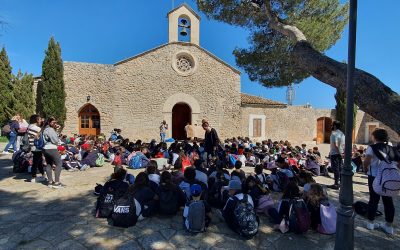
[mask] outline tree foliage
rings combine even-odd
[[[59,43],[55,41],[54,37],[51,37],[48,46],[47,50],[45,52],[45,57],[42,66],[42,88],[41,92],[42,96],[39,99],[41,103],[37,106],[41,107],[40,113],[47,118],[51,117],[55,117],[62,126],[66,118],[66,113],[65,100],[66,96],[64,87],[63,72],[63,62],[61,56],[61,49]]]
[[[14,115],[13,110],[13,95],[12,72],[12,68],[8,56],[4,47],[3,47],[0,53],[0,123],[3,124],[7,122]]]
[[[292,61],[292,51],[296,42],[290,39],[280,32],[270,27],[270,17],[256,7],[250,2],[256,2],[261,6],[265,5],[264,1],[227,0],[197,0],[198,8],[205,13],[208,17],[234,25],[243,27],[248,29],[252,32],[249,38],[250,48],[237,48],[234,52],[238,65],[245,69],[252,81],[258,81],[267,87],[277,87],[286,86],[291,83],[298,83],[309,76],[309,73],[297,67]],[[317,50],[321,52],[325,51],[335,44],[340,37],[348,19],[348,4],[342,4],[337,0],[271,0],[267,2],[270,13],[283,25],[293,25],[302,31],[307,38],[307,41]]]
[[[20,114],[26,119],[30,117],[35,111],[35,101],[34,97],[33,84],[34,80],[32,74],[23,73],[19,70],[16,76],[15,75],[13,83],[14,87],[13,91],[14,99],[13,109],[14,113]]]

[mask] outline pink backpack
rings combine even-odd
[[[263,195],[259,198],[258,205],[256,211],[258,213],[263,213],[267,215],[268,215],[268,209],[274,206],[274,202],[271,197],[270,195]]]
[[[336,225],[337,215],[336,210],[333,204],[329,203],[328,207],[320,203],[320,212],[321,224],[319,224],[317,229],[319,233],[324,234],[334,234],[336,231]]]

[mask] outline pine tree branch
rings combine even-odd
[[[265,12],[267,19],[268,17],[269,23],[269,27],[274,30],[286,36],[292,40],[296,42],[307,41],[307,39],[303,32],[295,26],[282,23],[277,16],[273,13],[270,0],[264,0]]]

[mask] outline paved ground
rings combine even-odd
[[[103,183],[105,178],[112,172],[111,166],[107,165],[102,168],[91,169],[85,172],[62,172],[62,180],[68,187],[62,190],[49,189],[43,184],[35,184],[25,181],[28,176],[24,174],[13,174],[11,161],[9,156],[1,156],[0,161],[0,249],[334,249],[334,236],[321,235],[314,232],[309,232],[305,235],[283,234],[273,231],[272,226],[266,217],[261,216],[262,221],[259,234],[252,240],[244,241],[228,229],[223,221],[214,216],[213,221],[207,232],[193,236],[188,234],[183,230],[180,216],[169,218],[156,217],[139,222],[136,226],[128,229],[120,229],[109,226],[105,219],[97,219],[92,216],[93,209],[96,197],[91,193],[96,183]],[[355,249],[400,249],[400,235],[398,229],[395,236],[390,237],[380,231],[369,231],[363,228],[365,220],[356,216],[355,241]],[[354,177],[355,200],[367,200],[366,177],[358,174]],[[332,185],[332,179],[318,178],[318,182]],[[330,198],[337,202],[338,192],[330,191]],[[397,211],[400,211],[400,203],[397,198],[396,204]],[[396,223],[398,226],[400,217],[397,213]],[[384,220],[380,216],[379,221]]]

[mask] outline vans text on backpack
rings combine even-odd
[[[139,216],[136,214],[140,215],[140,211],[136,211],[136,207],[140,208],[140,204],[137,206],[135,204],[139,202],[131,195],[124,195],[124,196],[117,200],[116,201],[114,205],[113,210],[111,217],[113,222],[113,225],[117,227],[121,227],[125,228],[130,227],[135,225],[137,221]]]
[[[236,223],[238,226],[238,231],[240,235],[247,238],[251,238],[257,234],[258,233],[259,221],[258,217],[255,212],[253,206],[249,203],[247,194],[245,194],[242,200],[239,200],[235,195],[234,198],[237,202],[237,203],[234,210],[234,214]]]

